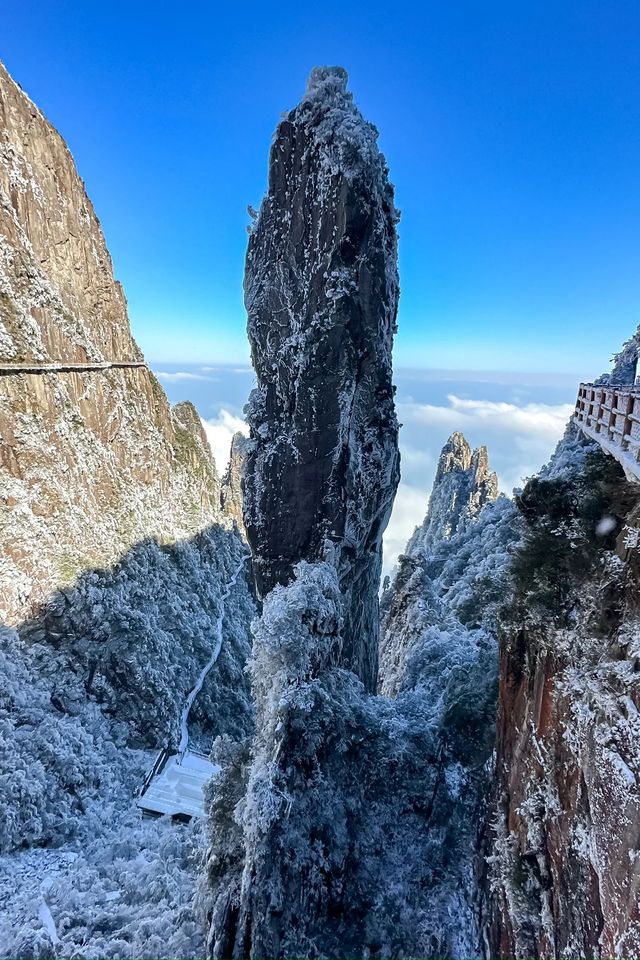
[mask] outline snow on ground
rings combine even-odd
[[[204,842],[202,820],[183,826],[166,817],[144,820],[135,802],[158,753],[126,746],[126,724],[108,717],[95,703],[78,698],[73,716],[63,713],[54,694],[61,682],[72,687],[72,680],[51,655],[42,662],[34,658],[34,649],[20,642],[13,631],[4,631],[0,648],[3,682],[0,692],[0,751],[3,769],[13,771],[0,777],[0,795],[5,823],[0,822],[0,839],[7,851],[22,843],[26,846],[0,856],[0,958],[53,958],[138,960],[142,957],[168,957],[189,960],[205,957],[202,924],[192,905]],[[188,739],[187,718],[208,671],[229,639],[229,619],[238,616],[238,598],[247,588],[235,588],[246,560],[243,554],[220,584],[223,588],[209,638],[214,650],[183,705],[183,733]],[[200,795],[209,764],[187,753],[183,761],[191,767]],[[198,745],[208,750],[213,736],[199,729]]]
[[[113,814],[109,827],[96,836],[82,834],[58,849],[35,848],[0,857],[0,957],[7,958],[106,958],[172,957],[187,960],[205,957],[201,924],[193,909],[202,824],[179,825],[164,817],[156,820],[144,820],[135,806],[135,792],[140,787],[141,771],[152,765],[155,753],[128,750],[128,773],[113,793],[103,797],[103,804],[112,806]]]

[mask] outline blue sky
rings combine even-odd
[[[103,224],[116,269],[128,296],[134,333],[152,362],[240,362],[247,357],[241,289],[248,203],[258,205],[265,186],[269,142],[280,113],[298,101],[312,65],[337,62],[349,69],[352,89],[364,114],[378,125],[402,212],[400,252],[402,295],[396,365],[433,368],[568,371],[586,379],[602,371],[614,351],[640,321],[640,57],[640,4],[636,2],[475,2],[272,4],[73,3],[62,0],[3,0],[0,58],[66,138]]]

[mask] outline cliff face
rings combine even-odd
[[[640,567],[637,548],[639,486],[626,481],[621,466],[571,427],[547,469],[527,484],[518,504],[527,528],[523,543],[513,559],[514,602],[503,616],[500,649],[500,680],[495,797],[489,815],[489,868],[484,923],[486,951],[492,957],[578,956],[583,957],[640,957],[640,712]]]
[[[115,280],[101,228],[64,141],[10,77],[0,68],[0,557],[0,621],[16,626],[44,665],[49,657],[60,675],[61,709],[73,709],[62,678],[71,671],[108,712],[130,722],[131,736],[143,743],[160,744],[175,738],[181,703],[211,652],[220,593],[245,550],[220,505],[220,486],[210,449],[194,406],[185,402],[171,408],[131,336],[122,288]],[[249,650],[248,625],[254,604],[241,577],[241,615],[228,632],[228,644],[200,705],[216,691],[220,703],[230,700],[217,688],[223,674],[237,686],[237,705],[219,710],[213,729],[239,729],[246,725],[250,709],[242,666]],[[95,365],[105,361],[139,365],[101,370]],[[56,371],[46,368],[53,363],[81,365]]]
[[[249,445],[249,441],[242,433],[238,432],[232,438],[229,463],[221,484],[221,507],[225,515],[236,523],[239,533],[246,538],[246,532],[244,524],[243,506],[244,496],[243,491]]]
[[[129,330],[125,299],[120,285],[114,280],[112,266],[99,223],[67,147],[60,136],[0,64],[0,187],[2,284],[0,290],[2,308],[0,332],[0,359],[9,362],[62,359],[67,361],[98,360],[143,360]]]
[[[245,481],[245,523],[254,558],[257,587],[263,597],[277,584],[289,584],[297,561],[323,559],[331,542],[345,604],[342,659],[373,689],[377,672],[378,622],[377,590],[381,563],[381,536],[389,517],[399,476],[398,433],[391,378],[391,354],[398,298],[396,259],[396,211],[375,129],[362,118],[346,88],[346,73],[339,68],[319,68],[312,73],[305,98],[279,123],[271,150],[268,189],[250,237],[245,276],[245,297],[252,354],[258,384],[248,407],[251,436]]]
[[[124,362],[144,362],[130,332],[123,292],[114,277],[101,228],[64,141],[0,65],[0,423],[0,576],[3,586],[0,602],[0,618],[11,624],[31,615],[55,588],[68,585],[88,566],[106,567],[148,535],[167,541],[188,537],[219,518],[219,481],[195,408],[183,403],[172,411],[159,384],[144,366],[121,369],[23,373],[3,368],[17,364]]]

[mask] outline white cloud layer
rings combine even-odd
[[[384,562],[384,574],[390,573],[395,565],[400,554],[404,552],[408,541],[417,525],[421,523],[427,510],[428,500],[426,490],[417,488],[401,482],[396,493],[392,515],[384,535],[383,546]]]
[[[464,431],[465,426],[483,424],[494,429],[498,428],[511,433],[539,436],[555,441],[560,437],[573,410],[573,404],[552,405],[537,403],[531,403],[521,406],[512,403],[491,401],[479,399],[464,399],[450,393],[447,397],[450,406],[446,407],[427,404],[409,403],[398,404],[400,419],[405,423],[410,421],[426,424],[449,425],[451,429]]]
[[[202,424],[210,444],[219,476],[223,475],[229,463],[231,442],[235,433],[240,432],[247,436],[249,432],[247,423],[240,417],[221,407],[218,417],[207,420],[202,419]]]
[[[518,403],[479,399],[464,399],[452,393],[447,395],[448,406],[410,401],[397,403],[398,417],[403,425],[400,436],[403,480],[399,487],[392,516],[384,538],[384,574],[390,573],[414,529],[424,518],[441,447],[453,431],[462,431],[472,446],[487,445],[491,467],[497,471],[501,490],[510,495],[514,487],[521,486],[525,478],[536,473],[549,458],[562,435],[573,411],[573,404]]]
[[[165,371],[154,371],[157,378],[165,382],[171,383],[175,383],[187,381],[212,381],[214,378],[200,374],[184,371],[177,371],[173,372]]]

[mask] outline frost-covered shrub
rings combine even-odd
[[[595,443],[587,439],[570,427],[552,461],[538,476],[530,479],[515,501],[526,525],[526,533],[522,544],[515,555],[512,570],[516,594],[516,602],[527,607],[530,617],[537,608],[542,618],[551,613],[559,624],[571,617],[572,597],[576,584],[588,578],[607,551],[615,545],[615,538],[634,502],[633,486],[626,481],[622,468],[614,458],[605,455]],[[611,521],[604,529],[599,524],[605,518]]]
[[[495,636],[482,629],[469,630],[460,625],[449,624],[443,628],[432,626],[426,628],[408,655],[403,680],[403,689],[423,691],[433,719],[434,730],[445,748],[445,754],[457,763],[480,764],[487,759],[493,749],[497,690],[497,644]]]
[[[481,630],[494,638],[490,649],[485,646],[487,656],[483,665],[494,680],[497,668],[497,624],[499,612],[510,600],[512,559],[523,525],[513,502],[500,496],[496,501],[486,504],[478,516],[469,520],[449,539],[439,539],[428,554],[419,550],[408,556],[401,557],[397,573],[382,598],[381,690],[393,694],[417,681],[417,670],[415,666],[405,680],[411,657],[416,652],[424,638],[429,642],[427,631],[433,627],[452,632],[450,647],[454,659],[458,647],[464,648],[468,640],[470,651],[477,646],[476,631]],[[467,640],[465,629],[470,631]]]
[[[431,694],[419,686],[394,700],[367,694],[355,674],[336,665],[341,641],[341,601],[336,575],[329,563],[297,566],[295,582],[275,589],[265,600],[263,615],[254,628],[254,648],[251,669],[257,711],[256,736],[249,758],[244,746],[221,745],[232,761],[213,786],[206,882],[201,899],[209,924],[210,952],[218,957],[285,956],[442,955],[450,948],[449,934],[441,921],[456,895],[455,887],[437,883],[448,863],[461,855],[459,830],[448,815],[451,804],[464,796],[465,771],[444,769]]]
[[[124,748],[177,742],[178,720],[187,695],[219,643],[221,649],[190,714],[191,745],[207,751],[216,733],[246,736],[251,728],[252,712],[244,666],[250,649],[249,622],[255,608],[244,571],[244,546],[235,533],[212,527],[195,540],[162,549],[155,541],[138,545],[111,571],[88,571],[75,586],[53,598],[40,619],[25,626],[21,640],[14,630],[0,630],[0,851],[39,845],[58,845],[88,832],[104,830],[112,811],[104,800],[123,779],[132,754]],[[138,769],[135,782],[139,787],[144,776]],[[237,573],[227,597],[227,586]]]
[[[214,525],[190,540],[164,546],[151,539],[136,545],[111,569],[86,571],[74,585],[52,596],[39,618],[20,629],[25,639],[41,641],[44,660],[48,644],[54,647],[60,674],[68,672],[84,684],[87,694],[101,704],[108,714],[131,723],[131,734],[142,745],[177,744],[179,715],[183,703],[217,641],[222,592],[242,561],[247,549],[236,532]],[[240,736],[252,722],[248,682],[242,670],[250,649],[249,624],[256,608],[243,573],[226,603],[221,651],[215,670],[210,673],[195,706],[192,720],[212,735],[227,731]]]
[[[37,659],[13,630],[0,629],[0,811],[0,851],[40,844],[60,844],[78,831],[78,820],[86,814],[88,801],[107,791],[121,773],[119,755],[126,730],[121,726],[108,724],[101,712],[94,704],[87,704],[82,686],[72,674],[67,677],[43,676]],[[63,712],[59,705],[59,691],[64,684],[67,704],[74,704],[73,713]]]
[[[0,958],[53,958],[134,960],[170,957],[179,960],[198,960],[205,955],[202,926],[193,909],[194,887],[202,840],[200,823],[178,826],[166,818],[153,821],[143,820],[127,800],[127,786],[134,780],[135,768],[131,763],[126,777],[114,790],[105,789],[104,795],[111,807],[111,816],[96,834],[88,830],[80,842],[59,850],[35,849],[19,856],[0,858]],[[49,921],[44,923],[43,908],[49,911]]]

